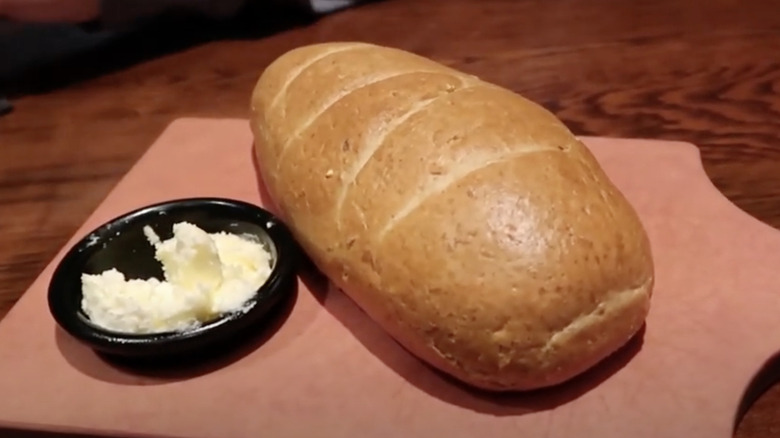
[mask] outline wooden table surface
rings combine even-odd
[[[699,0],[626,1],[622,0],[388,0],[337,13],[313,22],[282,18],[270,13],[248,15],[239,22],[217,25],[176,26],[177,36],[161,33],[160,26],[28,71],[4,84],[14,94],[15,112],[0,118],[0,316],[4,315],[52,257],[125,172],[173,119],[185,116],[246,117],[250,90],[263,68],[277,56],[298,45],[328,40],[365,40],[418,52],[512,89],[548,107],[579,134],[673,139],[693,142],[701,148],[708,173],[716,185],[739,207],[776,228],[780,225],[780,14],[775,1]],[[780,437],[780,385],[776,385],[754,403],[736,429],[736,437]]]

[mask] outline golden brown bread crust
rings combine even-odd
[[[525,390],[558,384],[584,371],[626,343],[641,327],[649,309],[654,276],[649,240],[633,208],[605,175],[591,154],[552,113],[512,92],[408,52],[362,43],[327,43],[298,48],[280,57],[264,71],[253,93],[251,122],[262,177],[280,213],[316,266],[407,350],[439,369],[471,385],[490,390]]]

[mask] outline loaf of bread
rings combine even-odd
[[[298,48],[280,56],[262,74],[251,96],[251,123],[261,177],[281,219],[286,222],[313,263],[406,350],[436,368],[474,387],[495,391],[528,390],[558,384],[586,371],[625,344],[641,328],[649,311],[654,272],[649,239],[634,209],[608,178],[587,148],[550,112],[515,93],[420,56],[397,49],[368,43],[322,43]]]

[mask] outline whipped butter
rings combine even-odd
[[[224,232],[210,234],[190,223],[182,222],[173,225],[173,236],[163,242],[149,226],[145,227],[144,232],[149,242],[155,249],[155,257],[162,265],[165,279],[127,279],[124,274],[113,268],[96,275],[82,274],[82,307],[92,323],[112,331],[140,334],[190,330],[223,314],[245,310],[248,301],[271,274],[271,255],[261,243],[237,235]]]

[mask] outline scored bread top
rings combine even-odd
[[[654,273],[649,243],[636,213],[599,167],[592,155],[551,112],[515,93],[417,55],[400,50],[363,43],[327,43],[298,48],[280,57],[265,70],[252,95],[252,124],[261,175],[280,213],[316,266],[405,347],[433,365],[469,383],[488,389],[525,389],[559,383],[585,370],[626,342],[640,328],[648,311]]]

